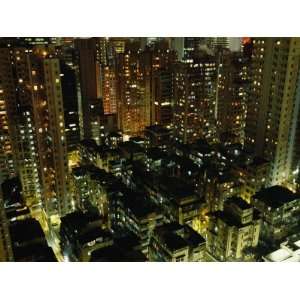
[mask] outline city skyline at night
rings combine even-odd
[[[300,261],[300,179],[299,175],[300,151],[300,38],[294,37],[80,37],[2,37],[0,44],[0,261],[33,262],[147,262],[263,262]]]

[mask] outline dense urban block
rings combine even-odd
[[[107,37],[75,38],[70,37],[40,38],[8,38],[0,38],[0,261],[19,262],[273,262],[300,261],[300,38],[154,37],[129,38]]]

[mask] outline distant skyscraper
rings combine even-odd
[[[228,42],[230,51],[235,52],[240,52],[242,49],[242,38],[236,37],[230,37],[229,39],[228,37]]]
[[[195,37],[185,37],[184,39],[184,43],[183,48],[184,46],[183,52],[184,50],[183,57],[184,55],[184,60],[190,59],[195,53],[196,52],[200,50],[201,46],[201,45],[205,44],[205,38]]]
[[[104,113],[105,115],[110,114],[115,114],[117,111],[117,94],[116,96],[117,90],[116,92],[117,84],[116,79],[115,66],[113,65],[106,65],[101,67],[101,76],[103,105]]]
[[[60,44],[60,38],[56,37],[25,37],[23,38],[19,38],[23,41],[28,45],[43,45],[56,44]]]
[[[153,115],[152,124],[159,124],[165,126],[171,126],[173,121],[174,90],[173,87],[174,81],[174,71],[170,68],[168,69],[157,70],[153,75],[152,89],[152,94],[154,105],[154,110],[152,114]]]
[[[246,112],[246,103],[249,91],[250,82],[249,65],[249,61],[242,55],[238,53],[231,53],[228,49],[224,49],[218,52],[218,87],[216,101],[216,116],[218,123],[218,130],[220,134],[220,139],[224,138],[224,141],[238,142],[243,143],[244,139],[244,132]]]
[[[246,131],[246,147],[251,150],[257,155],[264,156],[270,158],[271,162],[269,181],[269,185],[282,184],[291,178],[291,174],[298,168],[297,163],[294,158],[296,143],[295,137],[299,115],[300,94],[299,93],[300,83],[299,79],[300,61],[300,38],[259,38],[253,40],[252,67],[252,81],[251,92],[248,104],[247,112]]]
[[[184,143],[189,143],[194,141],[199,138],[206,138],[211,141],[215,139],[216,135],[215,113],[216,89],[216,79],[217,75],[216,60],[214,56],[210,56],[202,53],[202,55],[196,56],[191,56],[192,62],[177,65],[175,73],[175,81],[174,126],[174,133],[175,139]]]
[[[80,131],[80,140],[84,139],[83,124],[82,102],[81,89],[80,62],[79,61],[78,51],[74,47],[74,40],[71,47],[66,47],[64,46],[61,53],[58,57],[60,58],[61,64],[61,71],[64,75],[64,70],[66,70],[66,77],[62,79],[62,86],[63,98],[67,97],[67,103],[69,103],[66,107],[66,101],[64,100],[65,111],[68,110],[68,105],[70,104],[72,103],[71,111],[73,111],[75,107],[75,97],[77,100],[77,107],[79,123]],[[74,94],[74,80],[76,83],[76,97]],[[68,118],[67,117],[65,121],[66,123],[66,130],[68,126]],[[71,119],[78,118],[72,115]],[[71,93],[71,96],[68,95]],[[69,139],[67,136],[67,140]]]
[[[80,72],[81,92],[82,100],[81,107],[82,105],[83,124],[84,138],[89,139],[95,139],[98,144],[100,143],[101,135],[101,126],[103,115],[103,109],[102,100],[100,97],[100,88],[101,84],[100,75],[100,64],[97,58],[97,38],[91,38],[89,39],[79,39],[75,40],[75,46],[79,54]]]
[[[4,91],[0,85],[0,184],[6,179],[14,175],[15,173],[15,166],[13,154],[12,142],[8,124],[8,114],[6,102],[4,97]]]
[[[205,42],[209,48],[210,48],[214,50],[217,48],[229,48],[230,46],[230,42],[228,37],[208,37],[210,38],[205,38]]]
[[[166,125],[170,125],[172,121],[173,90],[172,85],[172,77],[171,66],[177,59],[177,53],[170,48],[168,39],[156,39],[154,44],[150,44],[143,50],[141,50],[140,40],[144,41],[144,37],[139,40],[128,41],[125,52],[116,56],[116,72],[117,76],[114,79],[114,73],[113,66],[108,66],[104,68],[104,72],[105,84],[103,90],[103,100],[104,110],[107,114],[114,113],[114,103],[117,102],[118,128],[127,134],[132,135],[142,134],[146,126],[153,124],[162,122]],[[117,86],[117,94],[114,96],[114,86]]]
[[[73,151],[77,146],[80,140],[80,131],[79,114],[79,110],[77,90],[77,84],[76,71],[64,62],[62,61],[60,62],[61,82],[63,100],[64,118],[65,124],[66,138],[68,151]]]
[[[180,61],[183,59],[184,53],[184,38],[182,37],[172,37],[171,40],[171,49],[176,51],[178,58],[179,62]]]
[[[118,54],[123,53],[125,52],[126,44],[126,42],[129,40],[126,38],[119,38],[115,37],[113,38],[109,38],[109,44],[111,48],[112,46],[112,50],[114,54]]]
[[[177,60],[177,52],[171,49],[167,40],[162,40],[156,43],[151,49],[149,48],[141,54],[142,63],[144,66],[146,72],[149,76],[146,82],[146,92],[150,88],[151,101],[150,102],[150,120],[151,124],[159,124],[167,126],[170,126],[172,122],[174,97],[173,80],[173,71],[172,66]]]
[[[150,73],[145,73],[143,67],[138,49],[129,49],[119,55],[117,68],[118,76],[118,126],[125,134],[132,135],[137,135],[143,132],[144,128],[150,124],[150,85],[146,86],[148,80],[148,84],[149,82]]]

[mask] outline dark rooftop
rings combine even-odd
[[[188,197],[194,195],[194,191],[192,187],[181,180],[177,178],[173,177],[170,177],[164,176],[160,178],[159,184],[163,191],[176,199],[181,198]]]
[[[117,180],[117,178],[112,174],[107,172],[103,169],[101,169],[93,165],[85,165],[83,166],[75,167],[72,169],[72,173],[76,176],[84,176],[88,174],[92,177],[90,178],[94,180],[100,181],[104,184],[105,183],[111,183]]]
[[[96,150],[98,146],[97,145],[96,141],[92,139],[87,139],[80,141],[80,144],[88,148],[92,148]]]
[[[30,216],[30,211],[28,207],[26,206],[19,206],[17,207],[13,207],[6,209],[6,213],[7,219],[12,219],[16,217],[16,218],[22,216]]]
[[[155,133],[156,134],[169,134],[170,132],[170,130],[160,125],[154,125],[146,127],[146,131],[150,131]]]
[[[211,214],[218,219],[220,219],[229,226],[233,226],[238,227],[242,226],[242,225],[234,216],[229,213],[225,211],[217,211]]]
[[[116,132],[111,132],[106,136],[111,137],[122,138],[122,135],[120,133]]]
[[[155,147],[148,149],[147,154],[147,156],[153,160],[157,160],[165,158],[167,154],[159,148],[158,147]]]
[[[139,136],[134,136],[136,137],[130,137],[129,142],[133,142],[135,144],[142,144],[146,141],[145,140],[144,138]]]
[[[122,149],[130,153],[136,153],[143,152],[143,148],[138,144],[132,141],[126,141],[128,142],[123,142],[119,144],[120,149]]]
[[[57,262],[57,260],[51,247],[49,247],[45,244],[33,244],[23,247],[16,247],[13,252],[15,261],[20,262]]]
[[[242,210],[244,210],[252,208],[252,206],[248,204],[245,200],[240,197],[233,197],[229,198],[226,202],[226,204],[230,205],[231,204],[236,205],[238,207]]]
[[[258,166],[268,163],[268,160],[264,159],[266,158],[259,157],[255,156],[257,157],[254,157],[252,163],[250,163],[250,165],[257,166]]]
[[[100,217],[98,214],[90,213],[84,213],[80,211],[76,211],[61,218],[61,226],[60,230],[62,231],[65,227],[69,229],[70,230],[75,231],[75,230],[79,232],[85,228],[88,224],[99,220],[100,222]]]
[[[201,244],[205,243],[205,239],[201,235],[196,232],[190,227],[187,225],[181,225],[175,222],[170,223],[162,225],[156,228],[155,232],[171,251],[175,251],[189,246],[196,247]]]
[[[211,152],[212,150],[212,148],[205,139],[198,139],[196,142],[191,145],[193,150],[196,151],[200,153],[207,154]]]
[[[10,227],[10,231],[11,239],[13,244],[20,244],[30,242],[36,240],[41,240],[45,239],[44,233],[39,223],[39,222],[34,219],[30,218],[25,220],[14,222]]]
[[[188,244],[193,246],[194,247],[195,247],[202,244],[206,243],[206,241],[200,234],[193,230],[190,226],[186,225],[184,225],[185,233],[184,239],[188,242]]]
[[[186,241],[180,236],[172,232],[165,232],[161,238],[162,238],[164,242],[171,251],[174,251],[182,249],[188,247],[188,245]]]
[[[154,215],[160,214],[160,210],[159,209],[154,203],[150,202],[150,199],[146,199],[144,195],[140,193],[134,192],[130,190],[127,190],[122,198],[125,207],[126,207],[139,219],[141,219],[148,216],[152,214],[156,214]]]
[[[168,161],[174,161],[177,165],[181,165],[179,166],[186,171],[187,170],[191,171],[193,173],[199,171],[199,167],[190,159],[189,158],[176,155],[171,155],[165,160]]]
[[[275,209],[280,207],[287,203],[300,198],[300,195],[295,193],[284,187],[280,186],[276,185],[278,186],[274,186],[267,188],[263,189],[254,195],[254,198],[264,202],[265,204],[266,205],[270,207]]]
[[[99,249],[96,250],[92,252],[91,257],[91,262],[143,262],[147,261],[147,259],[142,252],[135,250],[125,250],[118,247],[114,245],[111,246]]]
[[[185,154],[188,154],[190,151],[192,146],[188,144],[178,143],[177,143],[174,145],[176,149],[177,150]]]
[[[96,227],[86,230],[79,235],[78,240],[81,245],[82,245],[101,237],[105,240],[109,238],[112,238],[112,234],[107,230],[104,230],[99,227]]]

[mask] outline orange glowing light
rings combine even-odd
[[[245,44],[243,45],[251,43],[251,38],[249,37],[243,37],[242,39],[242,43]]]

